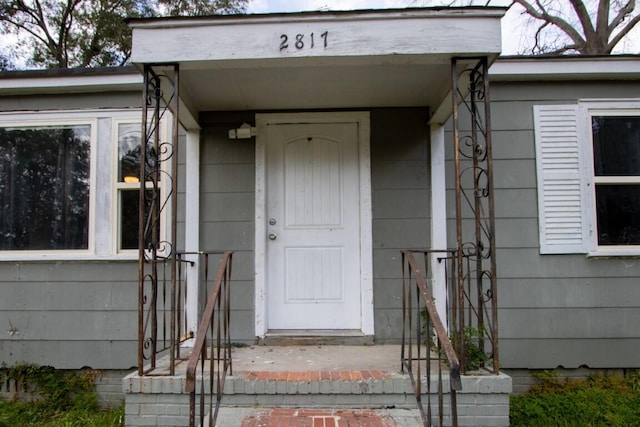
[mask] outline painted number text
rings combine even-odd
[[[289,49],[301,50],[306,49],[312,49],[316,47],[328,48],[328,31],[324,31],[318,35],[314,33],[306,34],[297,34],[292,37],[286,34],[280,34],[280,41],[279,50],[281,51]]]

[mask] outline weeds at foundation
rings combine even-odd
[[[480,344],[484,337],[483,332],[475,327],[468,326],[464,328],[463,341],[465,352],[464,366],[461,371],[466,372],[477,370],[484,365],[489,358],[487,354],[482,349]],[[422,327],[421,334],[423,338],[429,336],[431,340],[431,344],[432,348],[438,348],[439,355],[443,360],[447,360],[443,349],[436,345],[437,340],[435,331],[431,325],[427,328],[427,313],[426,309],[422,309],[420,313],[422,320]],[[459,334],[454,334],[450,339],[458,357],[460,357],[460,338]]]
[[[485,338],[482,331],[473,327],[467,326],[464,330],[464,335],[463,340],[465,355],[463,371],[466,372],[477,370],[484,365],[488,358],[487,354],[482,349],[480,345],[482,340]],[[452,340],[453,346],[457,353],[460,354],[460,339],[457,333]]]
[[[510,426],[529,426],[533,427],[542,426],[640,426],[640,370],[628,371],[624,376],[614,375],[594,375],[585,380],[562,379],[552,371],[542,371],[534,375],[540,380],[539,384],[532,386],[527,394],[510,397]]]
[[[98,371],[88,370],[81,373],[59,370],[49,367],[30,364],[17,364],[10,367],[0,366],[0,384],[11,392],[11,398],[7,400],[0,400],[0,427],[43,426],[64,427],[86,426],[111,427],[124,425],[124,408],[105,410],[98,409],[98,399],[95,389],[95,382]]]

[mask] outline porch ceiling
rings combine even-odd
[[[426,63],[418,58],[407,59],[400,57],[370,58],[336,58],[331,61],[297,59],[268,61],[244,61],[240,64],[204,69],[193,69],[181,67],[182,96],[195,111],[219,110],[272,110],[398,106],[413,106],[434,105],[446,95],[450,77],[450,66],[447,60],[440,63]]]
[[[443,120],[448,116],[451,84],[450,58],[486,56],[492,61],[500,52],[500,20],[505,8],[473,8],[423,8],[395,10],[226,16],[181,19],[171,18],[132,20],[133,36],[132,62],[141,68],[143,64],[180,64],[180,97],[187,112],[195,119],[201,111],[258,110],[285,110],[417,106],[427,106]]]

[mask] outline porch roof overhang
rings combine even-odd
[[[339,12],[310,12],[286,14],[241,15],[186,18],[133,19],[129,21],[133,31],[132,62],[140,68],[145,64],[180,64],[180,119],[186,127],[195,126],[199,111],[344,109],[387,107],[428,106],[431,112],[431,121],[444,122],[451,113],[451,57],[488,57],[491,63],[501,51],[500,20],[507,9],[494,7],[466,7],[462,8],[420,8]]]

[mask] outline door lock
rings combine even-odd
[[[269,224],[273,226],[274,224],[275,226],[277,222],[275,218],[272,218],[269,220]]]
[[[276,240],[277,238],[277,234],[275,233],[270,233],[268,236],[269,239],[272,240]]]

